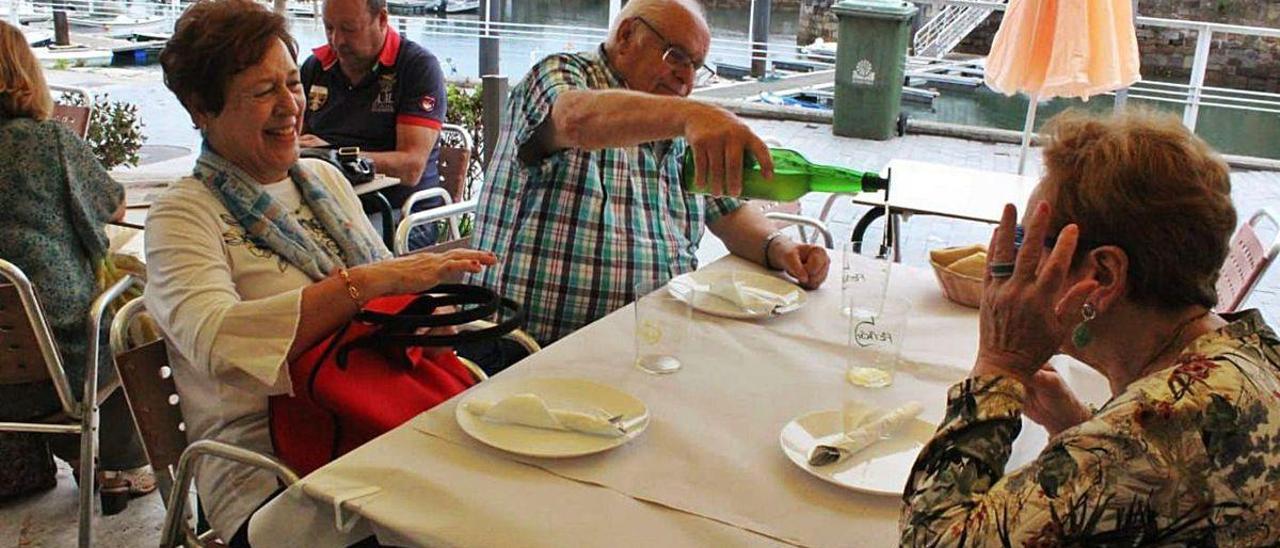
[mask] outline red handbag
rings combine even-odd
[[[515,330],[525,318],[518,304],[481,287],[447,283],[422,294],[392,296],[371,300],[351,322],[289,364],[295,394],[269,397],[269,424],[275,455],[302,476],[474,385],[477,380],[449,347],[459,343],[498,337]],[[455,326],[502,315],[507,318],[490,328],[447,335],[422,335],[424,328]],[[452,313],[435,314],[438,307],[457,307]]]

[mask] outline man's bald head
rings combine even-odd
[[[612,24],[605,46],[611,64],[633,90],[664,94],[686,95],[691,92],[697,68],[704,63],[710,46],[710,30],[701,7],[695,0],[630,0]],[[667,62],[670,49],[675,49],[690,62],[686,66],[670,66]]]

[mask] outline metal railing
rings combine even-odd
[[[987,7],[960,5],[945,5],[917,31],[913,39],[913,50],[917,56],[938,57],[948,54],[974,30],[983,23],[994,10]]]
[[[1183,120],[1188,127],[1195,129],[1202,106],[1266,113],[1280,113],[1280,93],[1264,92],[1205,85],[1205,80],[1215,36],[1228,35],[1280,38],[1280,29],[1138,16],[1134,19],[1138,27],[1185,30],[1196,33],[1196,46],[1189,81],[1185,84],[1142,80],[1127,91],[1127,98],[1184,105]],[[431,36],[471,39],[494,38],[512,42],[548,44],[551,49],[561,49],[566,42],[597,43],[605,38],[608,29],[583,26],[528,24],[456,17],[443,18],[428,16],[391,16],[395,25],[413,24]],[[835,60],[827,56],[807,53],[797,45],[754,42],[748,39],[712,38],[709,59],[715,62],[748,65],[757,60],[800,63],[816,70],[833,69]],[[176,0],[153,0],[134,2],[127,8],[120,2],[97,0],[38,0],[29,3],[40,8],[71,7],[82,13],[118,14],[151,7],[153,14],[175,16],[185,7]],[[913,0],[920,4],[995,12],[1003,12],[1007,7],[1006,2],[978,0]],[[944,73],[937,65],[947,61],[924,55],[909,57],[909,67],[917,72]],[[311,2],[290,2],[296,13],[312,10]],[[963,75],[971,79],[981,76],[970,71]]]

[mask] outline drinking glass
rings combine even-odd
[[[862,317],[870,317],[879,313],[887,289],[892,267],[893,247],[877,238],[873,240],[846,243],[843,248],[841,288],[842,290],[841,311],[845,316]]]
[[[677,372],[682,366],[679,356],[687,339],[691,316],[690,303],[692,295],[685,295],[683,299],[675,297],[668,288],[665,281],[648,280],[636,283],[634,287],[637,299],[634,306],[635,320],[635,365],[650,374],[667,374]],[[693,291],[685,286],[674,286],[677,291]]]
[[[849,332],[847,358],[847,379],[854,385],[869,388],[887,387],[892,383],[912,307],[910,300],[896,297],[886,297],[877,313],[867,316],[853,315],[849,317]]]

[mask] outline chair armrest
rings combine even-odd
[[[436,187],[417,191],[411,194],[404,202],[401,207],[401,219],[406,218],[412,213],[414,205],[418,202],[435,198],[440,198],[448,205],[453,203],[452,196],[443,188]]]
[[[165,520],[162,530],[161,546],[174,546],[174,541],[181,532],[181,526],[186,514],[187,495],[194,477],[194,465],[199,459],[209,456],[226,459],[274,473],[285,486],[290,486],[300,480],[297,474],[275,457],[214,440],[199,440],[189,445],[182,454],[179,460],[173,488],[169,495]]]
[[[88,328],[88,349],[85,368],[84,397],[71,416],[78,419],[82,417],[88,405],[95,405],[103,400],[120,385],[118,376],[109,384],[99,389],[97,379],[101,340],[102,326],[109,305],[131,288],[143,288],[142,281],[134,276],[126,274],[122,278],[99,294],[90,305]],[[64,371],[58,371],[54,377],[55,388],[59,384],[65,384],[69,394],[70,386]],[[92,402],[86,401],[91,395],[96,399]]]
[[[109,336],[109,346],[113,355],[118,356],[129,350],[128,332],[136,318],[145,312],[145,303],[142,298],[130,300],[118,311],[112,321]]]
[[[408,253],[408,242],[411,229],[418,225],[456,217],[464,214],[473,212],[476,206],[475,199],[456,203],[449,203],[445,205],[413,213],[402,218],[396,230],[393,252],[398,256]],[[450,221],[452,240],[460,237],[457,223]]]
[[[833,249],[834,245],[834,239],[829,229],[826,224],[820,221],[806,216],[777,212],[765,213],[766,218],[777,221],[783,221],[811,227],[823,237],[824,244],[827,249]]]

